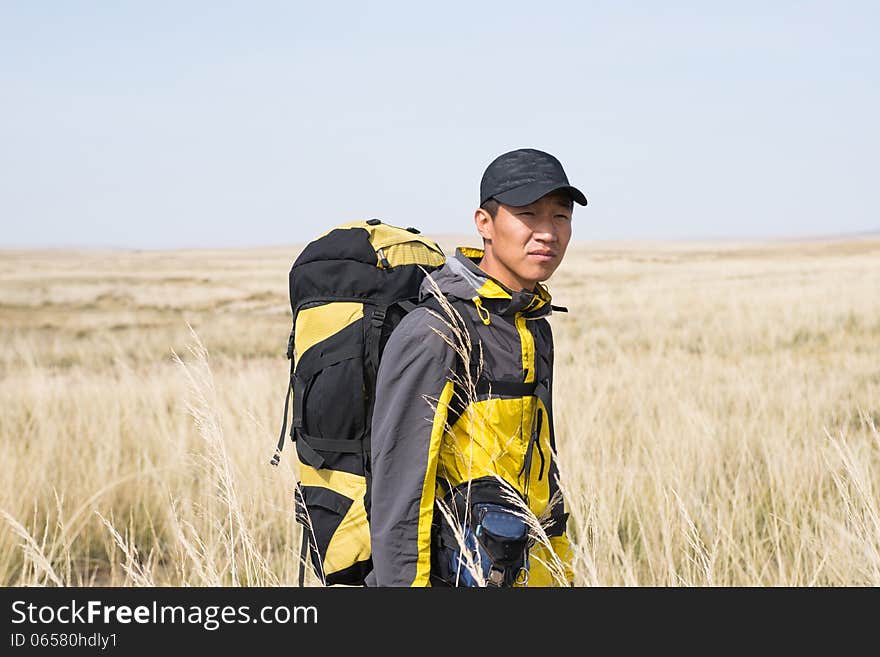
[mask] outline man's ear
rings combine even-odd
[[[479,207],[475,212],[474,219],[477,230],[481,237],[485,240],[491,240],[493,236],[493,229],[494,227],[491,215],[485,210]]]

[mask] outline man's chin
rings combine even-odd
[[[534,266],[530,268],[528,279],[543,282],[550,278],[557,268],[557,262],[548,263],[544,266]]]
[[[556,269],[555,266],[551,268],[531,268],[526,272],[522,272],[521,280],[531,282],[531,284],[524,289],[534,289],[535,284],[544,282],[550,278]]]

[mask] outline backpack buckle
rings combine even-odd
[[[371,325],[375,328],[380,329],[383,325],[385,320],[386,314],[386,308],[382,307],[378,307],[373,310],[371,317]]]
[[[490,570],[487,578],[486,579],[486,586],[490,588],[499,588],[504,586],[505,572],[500,568],[493,566]]]
[[[289,338],[287,348],[287,359],[290,360],[293,358],[294,348],[294,329],[292,329]]]

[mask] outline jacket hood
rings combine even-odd
[[[447,259],[443,266],[430,274],[430,281],[427,276],[420,286],[420,302],[432,295],[432,280],[444,295],[472,302],[477,298],[497,315],[512,315],[518,312],[524,312],[530,317],[549,315],[551,311],[551,295],[541,283],[537,284],[534,292],[523,290],[514,292],[481,269],[477,264],[483,256],[484,250],[470,247],[458,247],[453,257]]]

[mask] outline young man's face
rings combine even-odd
[[[568,192],[553,192],[526,206],[509,206],[501,204],[494,220],[484,209],[478,209],[474,215],[478,230],[486,242],[485,256],[479,265],[488,273],[515,291],[520,289],[533,290],[536,283],[547,280],[561,263],[571,237],[572,204]]]

